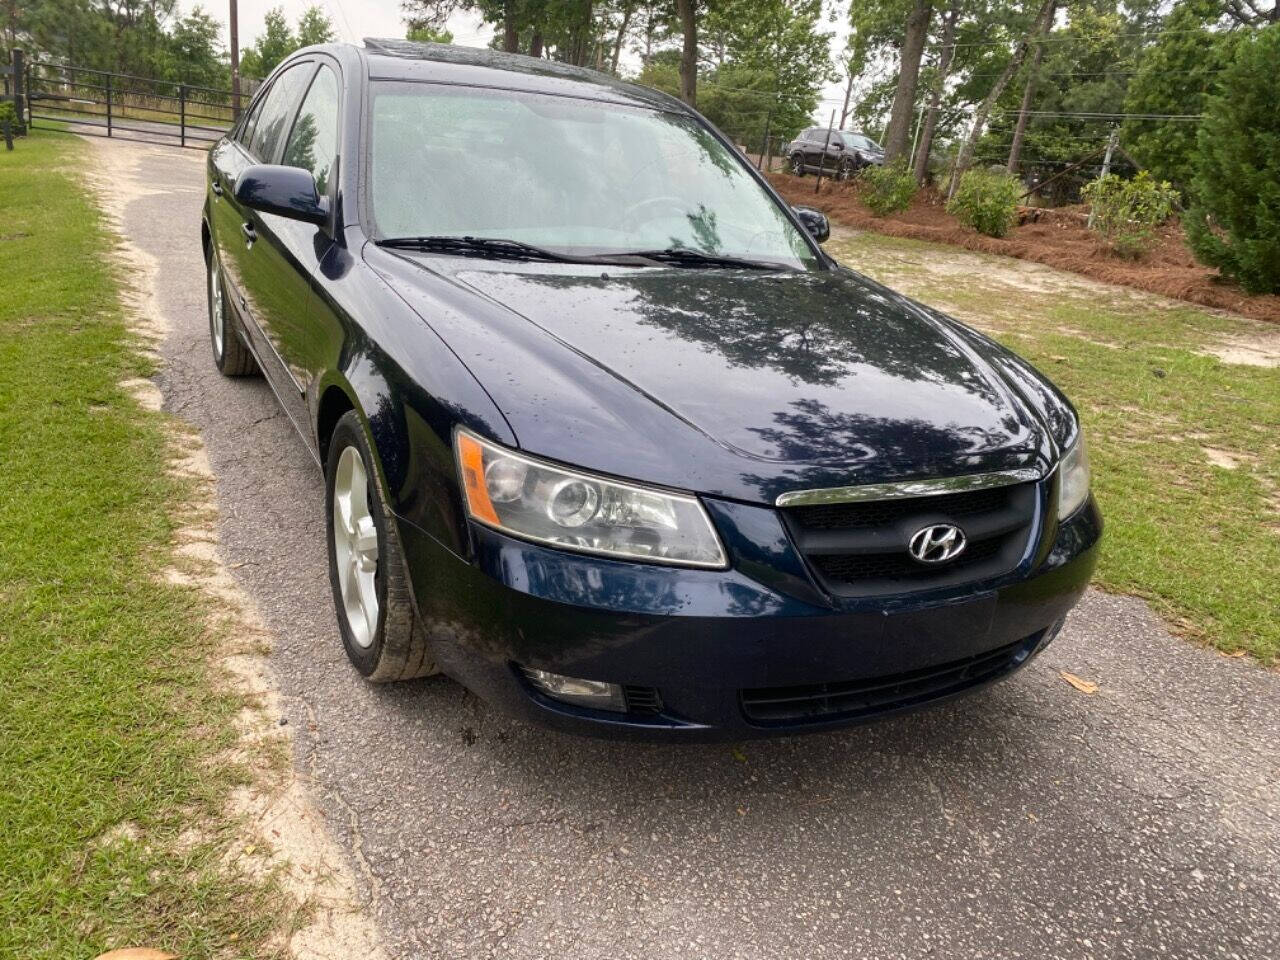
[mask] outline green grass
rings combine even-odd
[[[112,240],[82,188],[75,167],[85,162],[83,143],[67,136],[33,135],[0,158],[0,634],[0,957],[79,959],[127,945],[161,946],[185,958],[260,956],[280,906],[273,884],[231,873],[220,864],[235,831],[225,814],[227,792],[247,774],[222,753],[236,741],[231,721],[241,701],[214,691],[206,664],[216,646],[199,593],[163,582],[176,511],[191,500],[191,489],[170,475],[164,418],[143,411],[117,384],[152,372],[123,323],[110,256]]]
[[[1230,653],[1245,650],[1269,665],[1280,655],[1280,374],[1280,369],[1224,363],[1202,352],[1230,336],[1258,335],[1259,325],[1120,290],[1102,290],[1064,274],[1051,275],[1054,290],[1022,289],[1010,271],[1026,269],[1015,261],[967,254],[925,243],[862,233],[829,244],[836,258],[924,302],[933,304],[993,335],[1043,370],[1069,395],[1081,413],[1090,446],[1095,490],[1108,524],[1096,582],[1105,589],[1141,595],[1180,630]],[[936,261],[954,264],[958,257],[973,265],[972,271],[937,272]],[[1213,465],[1210,454],[1227,453],[1235,468]]]

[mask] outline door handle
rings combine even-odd
[[[213,193],[217,196],[222,196],[224,191],[219,181],[215,179],[212,182],[211,188]]]
[[[257,236],[254,226],[249,222],[244,222],[241,226],[241,230],[247,243],[250,244],[255,243]]]

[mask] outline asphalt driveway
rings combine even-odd
[[[838,734],[732,746],[664,747],[585,741],[510,722],[447,679],[380,687],[367,684],[347,665],[334,624],[326,572],[322,478],[264,382],[223,380],[210,361],[199,233],[203,157],[196,152],[98,141],[94,155],[105,174],[133,194],[123,221],[129,238],[158,261],[156,306],[170,324],[160,384],[168,408],[202,430],[217,478],[223,555],[276,634],[272,660],[296,736],[296,763],[353,863],[392,957],[751,958],[1271,957],[1280,955],[1280,675],[1172,639],[1139,601],[1090,593],[1054,646],[1015,679],[952,706]],[[1060,678],[1064,669],[1101,684],[1095,695],[1084,695]]]

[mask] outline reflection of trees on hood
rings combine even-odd
[[[919,419],[883,418],[863,413],[840,413],[815,400],[800,400],[792,402],[790,410],[773,415],[777,426],[752,430],[780,451],[779,459],[806,459],[828,463],[842,462],[855,469],[859,463],[874,461],[879,469],[891,464],[910,465],[917,473],[937,468],[953,473],[970,461],[978,467],[982,453],[1008,443],[1010,439],[1026,432],[1012,412],[1000,419],[996,428],[935,423]],[[828,467],[791,467],[778,476],[743,478],[762,489],[788,489],[824,483]],[[1009,453],[1019,460],[1035,449],[1034,438],[1028,434],[1025,444]]]
[[[974,361],[941,330],[884,295],[820,277],[714,274],[702,270],[675,276],[637,277],[629,284],[610,284],[620,291],[636,290],[625,302],[646,323],[660,328],[684,340],[703,344],[737,367],[776,370],[797,382],[833,387],[866,365],[904,380],[932,382],[962,388],[995,403],[999,398]]]
[[[911,382],[925,382],[963,390],[994,404],[1003,403],[995,387],[984,374],[982,361],[970,355],[944,331],[916,313],[900,298],[871,288],[820,275],[750,273],[706,270],[665,270],[660,273],[601,278],[543,274],[509,275],[505,281],[545,288],[567,297],[557,310],[588,309],[593,322],[638,320],[720,355],[733,367],[777,371],[798,384],[831,387],[862,373],[876,371]]]

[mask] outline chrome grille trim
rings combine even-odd
[[[1022,468],[1010,470],[965,476],[932,478],[908,481],[795,491],[780,494],[775,501],[777,508],[785,507],[901,499],[980,490],[1040,480],[1044,476],[1038,468]]]

